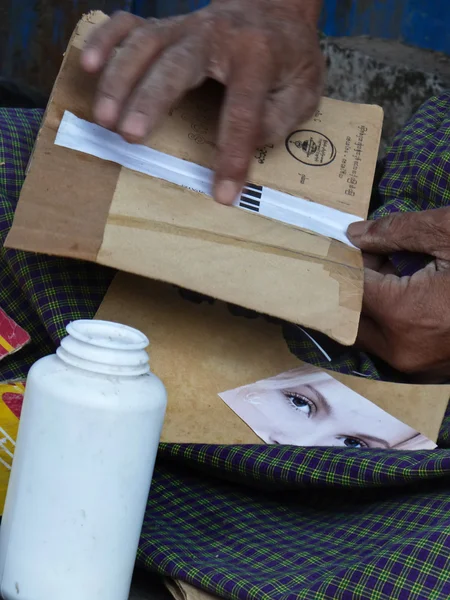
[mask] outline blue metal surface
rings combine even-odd
[[[0,0],[0,76],[25,82],[44,91],[51,89],[59,68],[63,54],[74,27],[82,14],[92,9],[99,9],[109,13],[120,9],[129,10],[133,9],[133,0]]]
[[[162,17],[171,16],[169,15],[191,12],[200,8],[208,4],[208,0],[157,0],[156,5],[157,15]]]
[[[325,34],[335,36],[369,35],[375,37],[400,40],[408,44],[450,54],[450,0],[324,0],[324,7],[320,27]],[[154,9],[156,16],[161,17],[188,12],[200,8],[209,2],[205,0],[156,0]],[[134,9],[137,14],[149,15],[149,0],[135,0]]]
[[[132,11],[142,16],[156,16],[160,17],[189,12],[200,8],[207,4],[207,0],[0,0],[0,75],[23,80],[44,90],[50,89],[58,70],[61,58],[72,30],[81,14],[91,9],[100,9],[108,13],[119,9]],[[401,40],[409,44],[444,52],[450,54],[450,0],[325,0],[320,26],[326,34],[336,36],[364,35]]]
[[[409,44],[450,54],[450,0],[325,0],[320,26],[326,35],[341,36],[369,35],[376,37],[399,40]]]

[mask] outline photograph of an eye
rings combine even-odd
[[[301,446],[331,446],[353,449],[369,448],[413,450],[435,448],[436,444],[420,433],[335,379],[328,373],[310,365],[306,365],[293,370],[231,390],[220,393],[220,397],[265,443]]]

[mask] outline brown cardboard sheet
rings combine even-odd
[[[218,597],[211,594],[203,590],[197,588],[183,581],[167,578],[165,581],[165,585],[175,600],[217,600]]]
[[[82,75],[79,69],[80,50],[71,46],[66,54],[61,72],[45,114],[44,123],[39,133],[15,215],[14,225],[8,237],[7,246],[95,261],[102,242],[104,228],[120,172],[120,166],[88,155],[71,151],[54,145],[57,130],[66,107],[84,119],[91,119],[91,107],[95,90],[94,81]]]
[[[54,145],[55,135],[65,110],[89,121],[96,81],[81,72],[79,60],[85,38],[96,24],[108,17],[98,11],[84,17],[73,35],[41,129],[6,246],[18,249],[90,260],[136,274],[171,283],[319,330],[349,346],[356,338],[362,301],[363,281],[362,257],[358,250],[316,234],[234,208],[219,206],[210,198],[151,177],[145,176],[91,156]],[[364,218],[367,213],[382,124],[382,112],[380,107],[357,105],[324,99],[312,121],[301,125],[276,147],[264,147],[256,151],[249,177],[251,181],[311,200]],[[208,167],[212,167],[217,113],[219,106],[214,85],[192,93],[173,109],[148,142],[149,146]]]
[[[219,398],[218,393],[266,378],[299,366],[300,362],[289,350],[282,336],[281,327],[263,318],[247,318],[234,316],[223,302],[196,303],[183,299],[176,287],[127,274],[121,274],[116,277],[99,310],[96,318],[118,321],[142,330],[150,339],[150,356],[152,369],[164,382],[167,388],[169,403],[162,439],[167,442],[193,443],[241,444],[262,443],[249,427]],[[332,373],[335,378],[434,441],[437,437],[450,394],[450,386],[424,386],[380,382]]]

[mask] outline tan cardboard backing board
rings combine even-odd
[[[41,129],[18,206],[13,226],[6,243],[7,247],[85,259],[155,279],[166,281],[258,311],[317,329],[345,344],[355,341],[362,300],[363,272],[360,252],[339,242],[237,209],[218,205],[210,198],[151,177],[145,176],[91,156],[54,145],[55,136],[65,110],[90,121],[96,80],[83,74],[79,65],[80,55],[86,35],[105,15],[96,11],[83,19],[72,38]],[[367,213],[383,115],[378,107],[354,105],[324,99],[320,109],[311,122],[301,125],[280,147],[259,149],[255,155],[251,176],[256,181],[364,217]],[[214,98],[194,95],[175,108],[149,141],[150,146],[210,167],[214,153]],[[204,107],[212,103],[213,109],[209,113]]]
[[[199,589],[187,583],[177,580],[167,578],[165,581],[165,585],[175,600],[216,600],[219,598],[207,592]]]
[[[150,357],[152,370],[164,381],[168,391],[169,403],[162,440],[168,442],[191,443],[241,444],[262,443],[249,427],[219,398],[218,393],[260,380],[302,365],[290,352],[282,336],[281,327],[261,318],[247,318],[234,316],[223,302],[199,304],[183,299],[176,287],[122,273],[116,277],[97,314],[97,318],[121,322],[142,330],[150,339]],[[450,394],[450,386],[426,386],[386,383],[333,373],[332,375],[394,416],[435,441],[437,437]]]

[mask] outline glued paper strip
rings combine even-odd
[[[120,135],[84,120],[67,111],[62,120],[54,144],[91,155],[101,159],[111,161],[129,169],[208,195],[212,195],[213,172],[209,169],[193,163],[144,146],[126,142]],[[352,246],[346,235],[347,228],[352,223],[363,219],[359,217],[269,188],[249,183],[244,188],[239,198],[233,204],[242,209],[340,241],[347,245]]]

